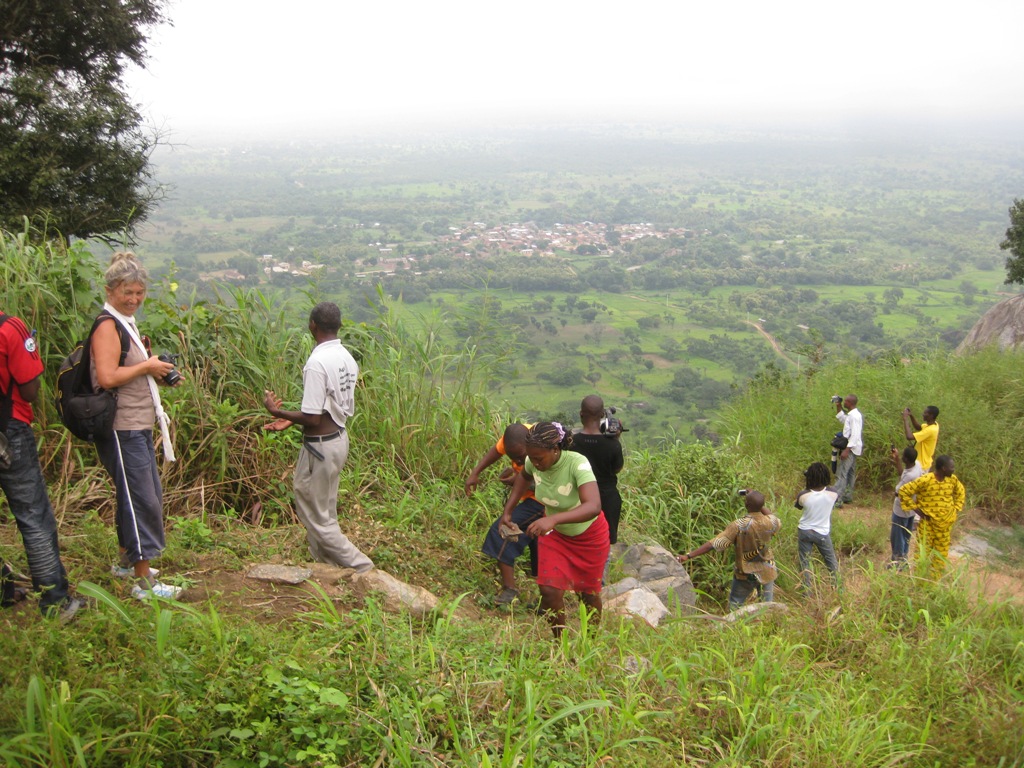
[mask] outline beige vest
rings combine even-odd
[[[155,408],[147,377],[141,375],[118,388],[118,402],[113,426],[114,430],[152,430],[156,419]],[[124,366],[131,366],[145,361],[149,357],[134,344],[130,342]],[[91,376],[93,387],[98,387],[94,362],[91,358]]]

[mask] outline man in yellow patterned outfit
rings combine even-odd
[[[901,486],[898,493],[902,507],[906,510],[915,509],[922,518],[919,530],[924,549],[930,559],[931,576],[936,579],[942,575],[949,552],[952,527],[965,503],[965,488],[954,474],[954,461],[949,455],[941,455],[935,459],[932,472]]]

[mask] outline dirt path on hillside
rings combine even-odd
[[[786,354],[773,336],[766,331],[760,324],[753,321],[744,320],[745,323],[755,328],[769,343],[773,348],[776,354],[794,366],[799,364]]]

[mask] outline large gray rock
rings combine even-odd
[[[607,601],[612,599],[633,589],[641,588],[641,582],[633,577],[628,577],[612,584],[604,587],[601,593],[602,601]]]
[[[1024,295],[1018,295],[1000,302],[987,311],[975,324],[956,350],[958,354],[977,350],[995,343],[1002,350],[1012,350],[1021,349],[1024,344]]]
[[[418,618],[424,618],[438,607],[438,598],[426,589],[403,582],[382,570],[375,568],[369,571],[353,574],[350,582],[355,592],[364,598],[371,593],[379,593],[383,598],[383,609],[393,613],[407,611]]]
[[[677,615],[686,615],[694,611],[696,604],[696,594],[688,573],[677,561],[675,555],[662,547],[655,545],[636,544],[625,549],[619,558],[617,566],[626,578],[632,578],[658,596],[665,606]]]
[[[627,591],[603,602],[603,610],[611,614],[627,615],[641,618],[653,627],[657,627],[663,617],[668,615],[669,611],[661,600],[651,591],[643,587],[639,587]]]
[[[696,594],[689,576],[685,572],[681,575],[677,574],[654,580],[642,582],[644,586],[654,592],[672,613],[676,615],[687,615],[695,609],[696,601]]]
[[[961,537],[959,541],[950,547],[950,552],[959,555],[971,555],[979,558],[998,557],[1004,553],[982,538],[971,534],[967,534]]]
[[[338,584],[342,581],[349,581],[355,572],[354,569],[327,563],[316,562],[312,562],[309,566],[313,573],[313,578],[325,583]]]

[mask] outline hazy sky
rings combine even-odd
[[[524,0],[510,3],[310,0],[170,0],[167,10],[171,23],[155,30],[149,45],[149,69],[129,77],[130,92],[153,122],[186,141],[191,133],[222,129],[236,133],[346,131],[377,124],[405,127],[461,121],[486,124],[599,117],[614,121],[669,116],[692,120],[740,118],[822,120],[885,116],[984,119],[1024,116],[1024,3],[1017,0],[959,2],[894,0],[842,4],[794,0],[731,2]]]

